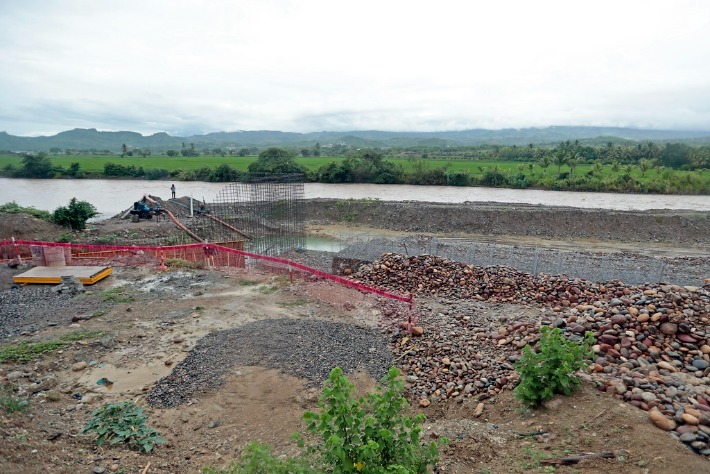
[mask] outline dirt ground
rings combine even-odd
[[[321,319],[359,325],[377,326],[380,316],[377,302],[354,291],[320,283],[290,282],[284,277],[253,269],[213,272],[186,270],[160,273],[154,268],[116,268],[113,275],[94,285],[80,299],[81,305],[64,305],[20,335],[0,344],[46,340],[83,330],[101,331],[96,337],[68,344],[65,348],[26,363],[10,362],[0,364],[0,380],[27,388],[44,383],[51,388],[30,395],[29,410],[9,414],[0,410],[0,473],[70,472],[177,473],[200,472],[203,466],[222,466],[238,456],[245,445],[255,439],[272,445],[276,454],[293,454],[298,450],[289,438],[294,431],[304,433],[303,411],[316,409],[319,390],[306,387],[305,381],[261,366],[232,367],[222,387],[208,392],[187,405],[171,409],[153,409],[144,401],[153,384],[171,372],[207,333],[267,318]],[[460,403],[437,402],[424,409],[411,399],[411,412],[426,414],[425,432],[430,439],[444,436],[450,439],[437,470],[443,473],[521,473],[525,472],[596,473],[673,473],[710,472],[709,462],[649,423],[647,413],[597,390],[586,381],[580,391],[571,397],[557,397],[540,410],[525,409],[509,391],[484,402],[482,415],[474,416],[479,402],[473,398]],[[129,399],[146,408],[150,424],[168,441],[149,454],[138,454],[122,446],[96,447],[90,436],[77,434],[101,404]],[[4,215],[0,217],[0,238],[53,239],[61,229],[31,218]],[[628,231],[628,239],[606,240],[588,235],[560,239],[544,236],[501,235],[510,242],[542,242],[573,246],[578,238],[605,247],[632,248],[636,230]],[[342,231],[407,232],[366,223],[311,222],[312,234],[335,235]],[[123,232],[157,234],[156,223],[107,222],[91,226],[95,234]],[[692,243],[652,242],[641,238],[645,245],[677,255],[706,250],[708,235]],[[612,451],[613,459],[586,459],[573,466],[544,467],[544,459]],[[511,319],[530,308],[499,304],[489,307]],[[376,381],[361,371],[352,377],[360,391],[372,389]],[[11,291],[11,278],[18,270],[0,268],[0,291]],[[104,376],[114,382],[109,388],[96,382]],[[72,370],[79,361],[89,364],[83,369]],[[20,325],[34,317],[30,311]]]
[[[291,454],[297,451],[289,437],[293,432],[304,432],[303,411],[317,408],[318,389],[305,389],[304,381],[256,366],[234,368],[221,389],[207,393],[193,404],[173,409],[147,409],[150,423],[168,442],[149,454],[137,454],[121,446],[96,447],[89,436],[77,434],[93,410],[104,403],[131,399],[141,405],[152,384],[170,372],[172,367],[184,358],[200,338],[211,331],[233,327],[266,317],[321,318],[356,324],[374,324],[378,309],[356,292],[313,284],[290,285],[285,279],[263,272],[240,270],[230,274],[206,274],[206,285],[194,285],[195,279],[187,272],[173,278],[173,290],[126,293],[127,301],[112,303],[103,315],[72,324],[75,313],[70,308],[55,316],[59,323],[16,340],[44,340],[80,330],[102,331],[103,337],[79,342],[29,363],[4,363],[0,369],[3,377],[18,371],[25,374],[18,383],[57,377],[56,387],[33,397],[29,411],[3,415],[0,419],[0,472],[91,472],[95,467],[129,473],[140,472],[150,463],[149,472],[199,472],[204,465],[219,466],[238,456],[246,443],[255,439],[271,444],[277,454]],[[422,409],[413,401],[412,413],[422,412],[427,416],[426,433],[432,437],[447,436],[451,441],[444,453],[439,472],[515,472],[542,471],[540,459],[613,451],[615,459],[586,460],[573,467],[558,467],[555,472],[607,473],[611,471],[622,472],[683,473],[708,471],[708,462],[651,425],[646,413],[585,385],[581,391],[570,398],[556,398],[544,409],[532,411],[524,408],[509,392],[487,402],[480,418],[473,416],[478,401],[471,399],[459,404],[437,403]],[[90,294],[79,297],[102,306],[107,290],[123,285],[148,288],[155,283],[156,274],[148,269],[118,269],[114,275],[90,288]],[[360,390],[372,389],[375,382],[362,372],[354,377]],[[96,384],[103,376],[115,382],[110,390]],[[490,311],[520,312],[522,308],[494,306]],[[85,360],[91,365],[75,372],[71,366]],[[278,291],[268,293],[258,290],[266,286],[278,286]],[[80,392],[81,402],[71,396]],[[246,280],[260,284],[241,285]],[[84,314],[92,308],[84,303]]]

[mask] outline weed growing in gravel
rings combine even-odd
[[[129,401],[125,401],[105,405],[93,412],[91,420],[87,424],[80,432],[80,434],[97,433],[96,445],[101,446],[106,442],[110,444],[125,443],[131,448],[139,451],[150,452],[156,444],[165,442],[165,440],[159,437],[156,430],[145,425],[147,416],[143,413],[143,409]]]
[[[202,265],[195,262],[190,261],[179,258],[169,258],[165,260],[165,265],[170,268],[181,269],[197,269]]]
[[[57,242],[61,242],[68,243],[73,242],[75,239],[73,234],[65,232],[65,233],[60,234],[60,235],[56,240]]]
[[[271,448],[269,445],[252,442],[245,447],[238,461],[233,461],[226,470],[218,469],[207,467],[203,468],[203,474],[260,474],[264,473],[275,474],[319,474],[325,471],[318,469],[306,458],[302,457],[291,457],[285,458],[277,457],[271,454]]]
[[[8,361],[16,361],[25,362],[30,361],[46,353],[65,347],[68,343],[81,340],[96,338],[102,336],[104,333],[100,331],[81,331],[73,333],[67,334],[55,339],[39,342],[29,342],[25,341],[15,344],[10,344],[0,347],[0,363]]]
[[[260,282],[256,280],[241,279],[237,281],[240,286],[253,286],[258,285],[261,283]]]
[[[16,396],[17,388],[14,384],[0,384],[0,406],[7,414],[23,411],[27,409],[29,405],[29,400],[23,399]]]
[[[270,286],[266,285],[268,286],[262,286],[258,288],[258,292],[265,295],[271,294],[278,290],[278,286]]]
[[[122,287],[113,287],[115,288],[110,288],[104,291],[101,296],[102,296],[103,301],[114,303],[126,303],[132,301],[132,297],[130,295],[126,296],[125,293],[125,289]]]
[[[583,368],[586,364],[586,360],[592,357],[591,347],[593,343],[593,336],[591,332],[586,332],[584,341],[580,344],[565,339],[560,329],[543,326],[541,330],[540,349],[537,353],[532,350],[529,345],[524,348],[521,359],[515,364],[520,376],[520,382],[514,391],[516,397],[528,406],[536,406],[550,399],[556,394],[570,395],[580,383],[575,373]]]
[[[283,307],[289,307],[302,306],[308,304],[309,301],[306,299],[300,298],[293,301],[278,302],[277,305]]]

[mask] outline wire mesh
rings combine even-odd
[[[561,274],[593,281],[605,282],[618,279],[630,284],[665,282],[681,285],[702,286],[710,273],[710,259],[703,257],[656,257],[652,256],[589,252],[582,249],[573,251],[493,244],[457,239],[443,239],[427,236],[410,237],[395,239],[361,236],[338,253],[338,257],[366,261],[372,261],[380,258],[383,253],[392,252],[411,256],[424,254],[435,255],[478,266],[506,266],[534,274],[543,273],[553,275]]]
[[[237,238],[246,239],[245,250],[265,255],[278,255],[290,250],[305,248],[305,217],[303,176],[299,174],[251,174],[242,181],[228,184],[217,194],[213,202],[208,204],[204,203],[197,209],[196,214],[199,218],[190,220],[189,229],[212,242],[233,240]]]

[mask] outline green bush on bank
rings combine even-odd
[[[516,368],[520,374],[520,382],[514,390],[515,396],[525,404],[529,406],[536,406],[550,399],[556,394],[570,395],[580,383],[575,374],[585,366],[588,359],[592,357],[591,347],[594,340],[592,333],[587,332],[583,341],[579,344],[565,339],[560,328],[551,329],[545,325],[541,329],[541,336],[537,353],[528,344],[523,350],[521,358],[516,364]]]

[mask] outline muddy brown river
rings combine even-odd
[[[551,206],[564,206],[589,209],[634,210],[664,209],[679,210],[710,211],[710,196],[692,195],[654,195],[507,189],[501,188],[434,186],[306,183],[304,190],[306,199],[324,198],[341,199],[378,199],[384,201],[415,201],[445,203],[486,202],[532,204]],[[155,181],[139,180],[103,180],[99,179],[73,180],[58,179],[48,180],[0,178],[0,204],[13,201],[23,206],[29,206],[50,211],[69,202],[72,197],[92,203],[101,212],[97,219],[104,219],[127,209],[146,193],[169,199],[171,184],[175,183],[177,196],[192,196],[196,199],[211,202],[220,190],[224,189],[225,183]]]

